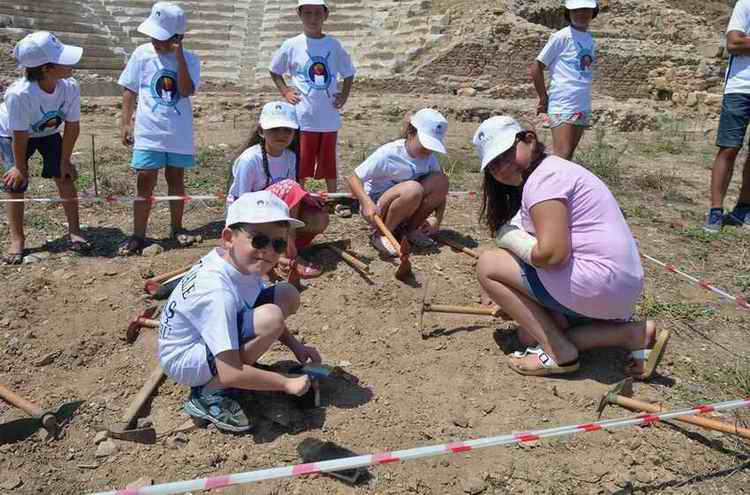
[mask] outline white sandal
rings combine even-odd
[[[671,335],[668,329],[661,329],[656,335],[654,339],[654,344],[652,348],[648,349],[635,350],[630,353],[631,360],[641,360],[645,361],[644,368],[640,374],[632,375],[635,378],[641,380],[648,380],[653,374],[660,362],[665,352],[667,344]]]
[[[508,362],[510,368],[514,371],[522,375],[531,376],[545,376],[575,372],[579,369],[580,365],[577,359],[570,363],[563,365],[558,365],[556,361],[540,347],[528,347],[525,351],[515,351]],[[523,368],[515,364],[512,360],[528,356],[529,355],[534,355],[538,356],[542,368],[530,369]]]

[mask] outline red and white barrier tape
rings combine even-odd
[[[311,193],[324,199],[355,199],[355,196],[351,193],[334,193],[323,192],[319,193]],[[473,191],[449,191],[448,194],[450,196],[461,196],[465,195],[474,198],[478,197],[478,193]]]
[[[223,194],[215,195],[176,195],[160,196],[142,197],[120,196],[112,195],[104,197],[102,196],[79,196],[76,198],[65,199],[59,198],[36,198],[30,196],[16,199],[6,198],[0,199],[0,203],[61,203],[68,202],[91,203],[105,203],[112,204],[117,203],[130,204],[140,201],[145,201],[152,204],[157,202],[170,201],[182,201],[186,203],[195,200],[214,200],[225,201],[227,197]]]
[[[679,270],[673,265],[665,263],[648,255],[641,253],[644,258],[665,268],[666,271],[679,275],[702,288],[712,292],[729,301],[736,303],[739,308],[746,310],[750,310],[750,304],[747,299],[741,295],[733,295],[722,289],[718,288],[706,281],[692,276]]]
[[[631,418],[615,419],[500,436],[456,442],[412,449],[357,456],[313,463],[295,465],[185,481],[179,481],[140,488],[126,489],[98,493],[94,495],[158,495],[177,494],[202,490],[207,490],[262,481],[294,477],[425,458],[466,452],[489,447],[519,444],[549,438],[649,424],[680,417],[716,411],[726,411],[750,406],[750,398],[743,400],[735,400],[697,406],[693,408],[653,414],[646,414]]]

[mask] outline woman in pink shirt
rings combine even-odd
[[[558,157],[548,155],[534,132],[525,130],[511,117],[493,117],[482,123],[474,137],[484,176],[484,193],[481,217],[495,235],[499,248],[483,253],[477,267],[479,281],[487,293],[519,326],[519,340],[529,348],[511,355],[509,366],[518,373],[537,376],[573,372],[579,368],[578,352],[601,347],[623,347],[631,351],[625,374],[648,380],[662,356],[670,333],[665,330],[657,331],[653,321],[635,322],[630,319],[643,287],[643,273],[636,243],[613,195],[602,181],[583,167]]]

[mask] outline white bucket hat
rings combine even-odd
[[[484,121],[477,130],[472,141],[475,146],[481,162],[481,166],[480,171],[483,171],[490,162],[512,147],[515,142],[517,134],[524,130],[516,120],[508,116],[495,116]]]
[[[419,142],[425,148],[432,151],[442,153],[446,153],[446,148],[444,144],[444,140],[448,127],[448,123],[444,116],[435,110],[427,108],[420,110],[413,115],[410,120],[411,125],[417,129]]]
[[[14,50],[13,55],[21,66],[27,68],[32,68],[41,66],[48,63],[51,63],[68,66],[72,66],[78,63],[82,57],[83,49],[80,47],[62,44],[53,34],[45,31],[41,31],[27,35],[16,44]]]
[[[290,217],[288,208],[285,202],[269,191],[257,191],[243,194],[228,207],[226,222],[226,227],[239,223],[257,224],[279,222],[287,222],[292,229],[304,227],[305,223]]]
[[[594,9],[597,8],[597,4],[596,0],[565,0],[565,8],[569,10],[588,8]]]
[[[149,37],[161,41],[165,41],[177,34],[183,34],[186,32],[187,24],[185,13],[182,8],[175,4],[167,2],[159,2],[153,5],[150,15],[144,22],[140,24],[137,30]]]
[[[325,0],[298,0],[298,7],[300,7],[306,5],[317,5],[327,7]]]
[[[262,110],[259,121],[260,127],[264,130],[283,127],[286,128],[299,129],[295,107],[287,102],[279,101],[276,101],[265,104]]]

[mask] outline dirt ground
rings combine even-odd
[[[96,457],[96,430],[118,420],[156,363],[156,336],[146,328],[132,346],[122,340],[130,317],[151,303],[144,297],[143,279],[196,261],[216,243],[224,208],[216,202],[189,202],[185,224],[205,237],[201,245],[181,250],[168,240],[168,208],[161,203],[152,214],[149,235],[166,250],[156,257],[117,258],[116,246],[131,229],[130,205],[87,204],[80,215],[97,252],[86,258],[65,251],[63,210],[38,204],[27,208],[27,247],[50,256],[34,264],[1,269],[0,381],[47,409],[75,399],[84,401],[58,440],[47,439],[42,431],[21,442],[0,446],[0,494],[75,494],[118,488],[145,476],[157,483],[301,463],[298,447],[307,437],[330,441],[360,454],[592,421],[600,396],[621,378],[626,352],[615,349],[584,353],[581,371],[565,378],[547,379],[519,377],[507,367],[505,354],[517,349],[512,323],[477,317],[426,314],[424,322],[430,338],[421,339],[416,326],[425,285],[432,303],[463,304],[488,303],[473,275],[472,259],[445,248],[417,252],[412,257],[416,279],[409,285],[393,279],[394,265],[381,260],[367,242],[367,227],[360,218],[333,219],[325,240],[349,241],[351,251],[370,264],[372,275],[362,277],[328,250],[313,248],[304,254],[326,268],[322,278],[304,282],[301,310],[288,323],[297,335],[320,350],[326,362],[342,366],[360,379],[360,386],[333,383],[323,386],[321,409],[302,413],[281,400],[282,419],[271,420],[269,397],[253,397],[246,401],[257,427],[251,435],[224,435],[212,428],[165,436],[152,446],[114,440],[117,450],[106,457]],[[226,494],[431,493],[748,493],[750,450],[745,441],[678,423],[574,436],[552,441],[376,467],[353,487],[325,475],[228,488]],[[714,121],[680,119],[662,108],[649,130],[624,133],[602,125],[587,133],[578,158],[611,185],[644,252],[737,294],[750,295],[750,231],[730,229],[711,239],[700,230],[706,205]],[[644,260],[648,280],[638,315],[654,318],[674,335],[656,378],[636,387],[637,396],[676,407],[746,397],[750,394],[748,362],[750,315]],[[230,96],[197,98],[200,166],[186,177],[190,194],[221,192],[229,165],[225,155],[251,129],[251,114],[266,97],[258,94],[249,100]],[[374,147],[398,136],[400,114],[407,108],[449,105],[442,97],[359,95],[349,103],[340,140],[340,171],[347,174]],[[113,99],[88,103],[77,150],[81,189],[93,194],[90,133],[95,133],[99,195],[134,193],[127,152],[117,142]],[[450,117],[449,155],[443,162],[454,190],[478,190],[479,176],[470,140],[480,113],[533,108],[533,102],[467,102],[456,97]],[[491,248],[491,238],[477,223],[478,200],[455,195],[450,200],[443,229],[470,247]],[[188,391],[167,380],[145,413],[161,435],[187,420],[181,408]],[[41,197],[51,194],[54,186],[40,178],[36,165],[30,194]],[[294,359],[284,348],[274,348],[263,360],[267,365]],[[24,416],[0,401],[0,423]],[[725,421],[747,424],[750,414],[723,414]],[[603,417],[624,417],[628,412],[611,406]],[[0,232],[3,248],[7,241],[7,225]],[[727,205],[737,197],[736,179]]]

